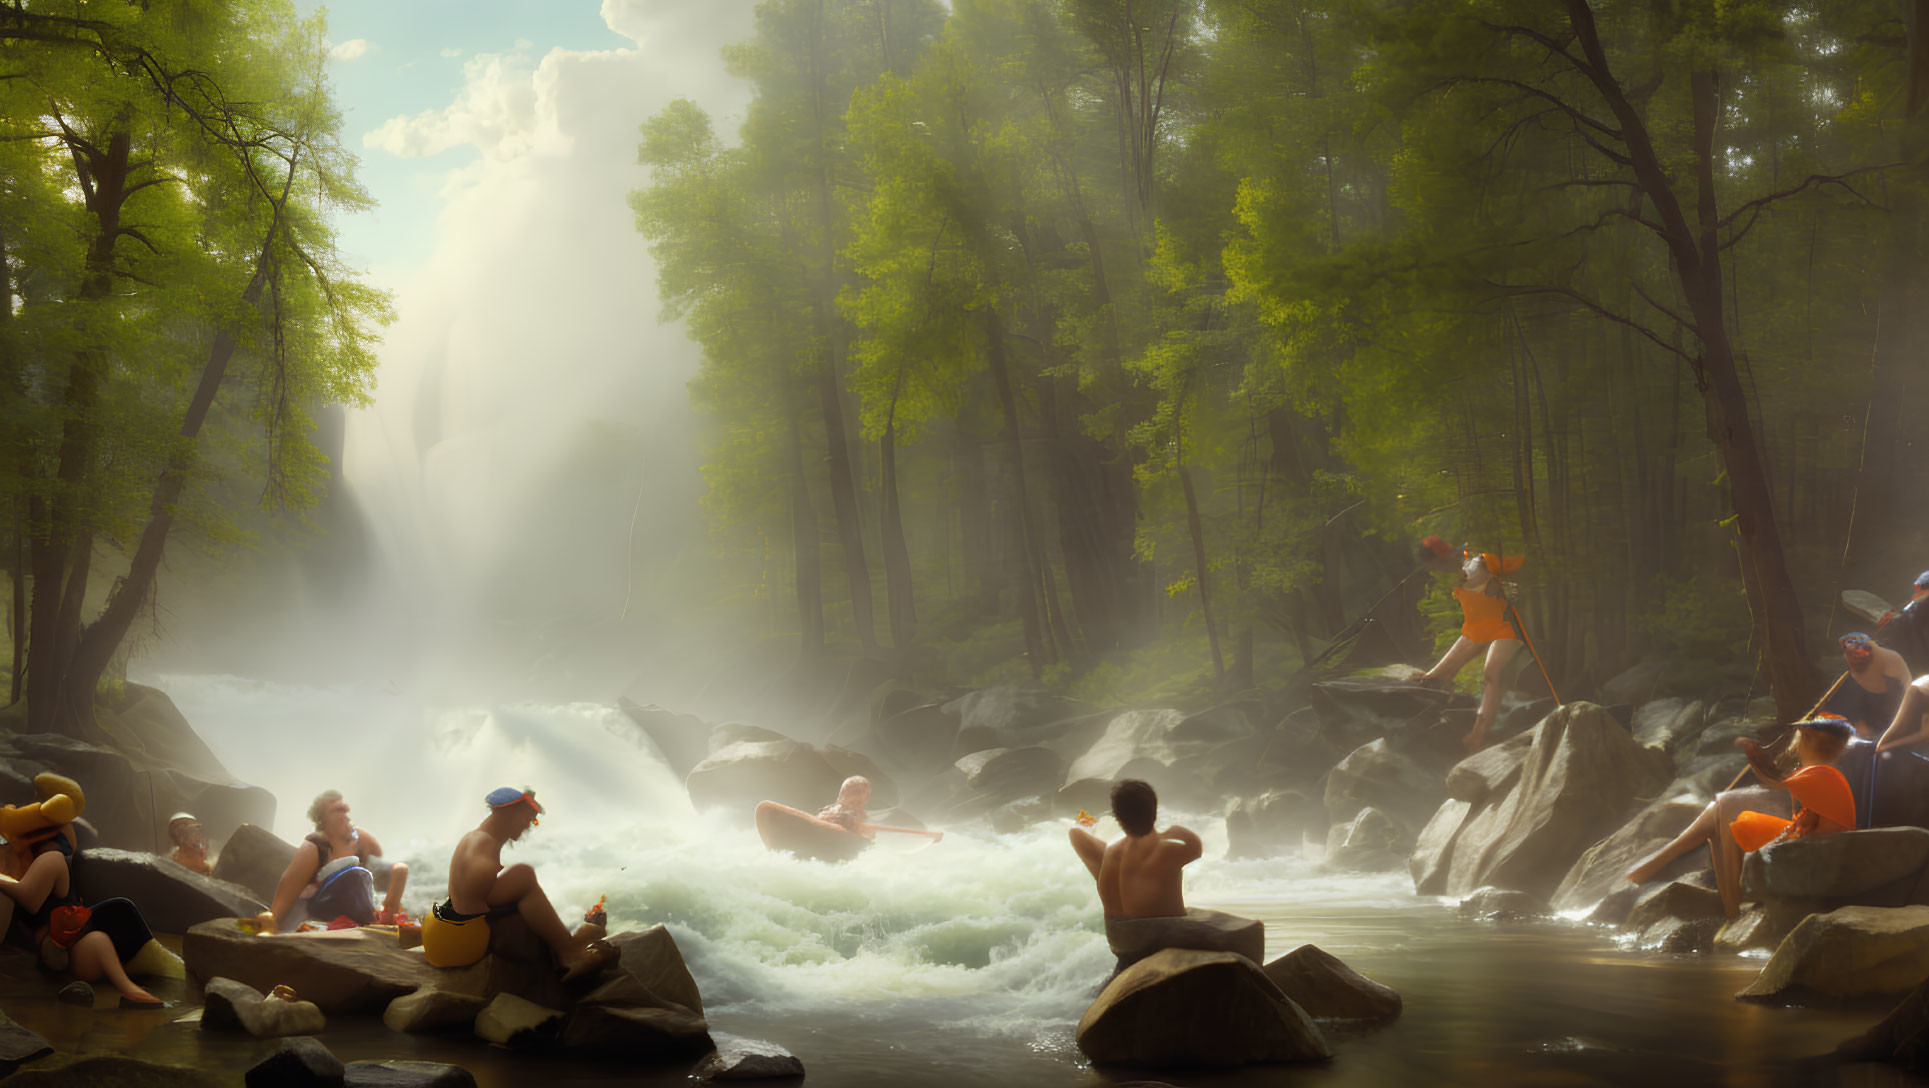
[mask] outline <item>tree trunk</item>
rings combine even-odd
[[[798,420],[800,413],[794,378],[786,369],[780,378],[786,406],[788,468],[791,481],[791,500],[794,564],[794,582],[802,647],[806,657],[822,650],[826,641],[822,594],[821,550],[818,517],[810,496]]]
[[[1190,473],[1184,464],[1180,463],[1177,467],[1186,506],[1188,526],[1194,555],[1199,596],[1214,669],[1215,681],[1223,689],[1225,681],[1225,667],[1213,615],[1208,580],[1207,556],[1202,522]]]
[[[890,420],[879,442],[881,486],[881,520],[882,550],[886,579],[890,629],[894,648],[900,651],[907,649],[914,634],[916,617],[911,567],[902,524],[896,462],[894,420]]]
[[[995,307],[987,306],[984,311],[988,363],[995,382],[1010,448],[1016,518],[1020,548],[1023,585],[1019,587],[1018,600],[1030,664],[1035,679],[1041,675],[1043,666],[1052,663],[1042,624],[1040,597],[1041,583],[1035,534],[1031,522],[1019,416],[1005,349],[1003,325]]]

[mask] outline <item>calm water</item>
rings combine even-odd
[[[1738,1085],[1914,1083],[1877,1066],[1840,1070],[1808,1060],[1879,1019],[1882,1008],[1823,1011],[1764,1007],[1731,1000],[1760,964],[1740,957],[1669,957],[1623,950],[1607,933],[1558,924],[1507,926],[1461,922],[1444,901],[1415,898],[1404,875],[1328,877],[1304,860],[1223,862],[1223,825],[1198,819],[1208,852],[1188,881],[1189,901],[1265,919],[1271,956],[1314,942],[1404,995],[1405,1015],[1385,1029],[1335,1037],[1336,1058],[1328,1065],[1212,1073],[1090,1069],[1071,1042],[1075,1024],[1109,967],[1093,889],[1054,824],[1003,837],[980,825],[952,828],[936,847],[878,849],[840,868],[765,853],[750,828],[691,812],[679,783],[611,709],[594,705],[427,708],[396,692],[295,688],[205,676],[160,680],[237,776],[269,788],[281,799],[280,834],[298,835],[307,797],[330,785],[347,793],[357,819],[412,865],[414,910],[438,891],[448,845],[479,816],[479,796],[495,784],[531,785],[551,811],[516,856],[533,862],[560,905],[579,910],[607,891],[614,929],[661,921],[672,929],[703,991],[713,1029],[783,1043],[805,1061],[811,1085],[1098,1085],[1144,1077],[1186,1085]],[[417,1057],[469,1064],[485,1085],[638,1083],[636,1070],[522,1058],[457,1039],[399,1037],[372,1020],[337,1019],[324,1038],[342,1058]],[[7,1000],[8,1010],[69,1046],[82,1040],[195,1060],[236,1073],[271,1044],[209,1037],[158,1014],[88,1013]],[[290,750],[289,737],[306,735],[333,751],[362,751],[334,767]],[[687,1066],[650,1070],[640,1083],[685,1084]]]

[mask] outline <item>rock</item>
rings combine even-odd
[[[1774,949],[1800,919],[1792,921],[1785,925],[1768,910],[1760,907],[1746,909],[1735,919],[1724,924],[1713,937],[1712,946],[1718,952],[1736,953],[1754,949]]]
[[[197,923],[220,918],[253,917],[268,906],[243,887],[196,873],[171,860],[153,855],[103,847],[84,854],[73,870],[73,887],[85,902],[94,903],[117,896],[133,900],[150,927],[157,932],[184,933]]]
[[[958,717],[946,709],[950,704],[934,704],[906,708],[878,723],[873,730],[879,749],[893,766],[915,774],[936,774],[954,761],[959,727]]]
[[[1726,757],[1738,753],[1734,743],[1737,738],[1747,737],[1759,739],[1765,725],[1773,725],[1773,719],[1764,722],[1749,718],[1726,718],[1709,722],[1697,735],[1692,745],[1683,748],[1684,755],[1691,749],[1696,757]]]
[[[468,1030],[487,1003],[480,997],[432,987],[424,987],[414,992],[394,999],[383,1013],[383,1023],[394,1031],[408,1033],[425,1033],[460,1027]]]
[[[1918,877],[1929,864],[1929,830],[1912,827],[1892,827],[1817,836],[1773,844],[1751,854],[1744,861],[1743,882],[1744,896],[1751,899],[1817,899],[1841,905],[1900,906],[1907,904]]]
[[[659,924],[642,931],[627,931],[608,938],[619,951],[621,970],[634,978],[651,993],[700,1015],[704,1012],[702,997],[673,937],[665,927]]]
[[[1314,1019],[1355,1020],[1384,1020],[1397,1017],[1402,1010],[1402,999],[1397,992],[1358,973],[1336,957],[1308,943],[1263,967],[1265,975],[1301,1010]]]
[[[1805,918],[1778,947],[1757,978],[1736,996],[1745,999],[1773,999],[1784,1002],[1809,994],[1834,999],[1906,992],[1929,976],[1929,905],[1892,908],[1849,906]]]
[[[1866,823],[1873,827],[1898,826],[1929,827],[1929,758],[1917,751],[1905,750],[1881,754],[1876,772],[1877,788],[1874,793],[1871,811],[1866,814]]]
[[[1108,919],[1105,924],[1109,947],[1118,958],[1117,969],[1121,971],[1161,950],[1170,949],[1232,952],[1258,964],[1264,957],[1264,926],[1262,922],[1222,912],[1189,907],[1185,916],[1130,919]]]
[[[1699,816],[1704,807],[1702,803],[1665,799],[1653,802],[1603,840],[1589,847],[1571,866],[1549,901],[1557,912],[1591,911],[1610,895],[1627,886],[1626,874],[1669,842]],[[1707,864],[1707,851],[1694,851],[1666,868],[1659,877],[1675,877]]]
[[[965,787],[972,793],[967,803],[981,811],[1012,801],[1029,797],[1052,797],[1062,784],[1065,764],[1056,753],[1041,745],[1022,748],[998,748],[974,753],[957,760],[954,765],[964,775]]]
[[[1374,739],[1402,734],[1415,719],[1436,717],[1443,708],[1466,700],[1443,691],[1385,679],[1364,678],[1327,680],[1313,684],[1308,693],[1311,705],[1327,735],[1340,747],[1355,748]]]
[[[1533,895],[1523,892],[1491,887],[1478,890],[1462,900],[1457,907],[1457,912],[1461,917],[1485,921],[1521,921],[1546,917],[1549,913],[1547,904]]]
[[[493,998],[476,1017],[473,1030],[476,1036],[496,1045],[514,1049],[530,1048],[552,1039],[560,1029],[565,1013],[538,1005],[512,993],[502,993]]]
[[[1446,894],[1461,895],[1488,884],[1550,896],[1582,852],[1623,825],[1641,797],[1652,797],[1671,780],[1673,765],[1664,753],[1639,745],[1597,705],[1576,702],[1554,712],[1541,723],[1522,766],[1519,782],[1503,799],[1472,813],[1448,849]]]
[[[1665,698],[1641,704],[1634,714],[1631,730],[1634,739],[1639,743],[1673,753],[1685,746],[1692,746],[1706,724],[1707,707],[1702,702],[1676,698]]]
[[[402,950],[392,934],[362,928],[263,937],[249,934],[231,921],[217,920],[193,926],[183,940],[183,957],[190,973],[198,979],[230,978],[261,992],[286,983],[326,1014],[380,1011],[394,999],[427,986],[452,985],[458,976],[477,971],[482,965],[443,973],[429,966],[419,951]]]
[[[899,801],[898,789],[893,778],[869,757],[859,752],[834,745],[827,745],[817,751],[837,776],[840,784],[845,779],[855,775],[867,778],[872,786],[871,802],[874,807],[885,808],[895,804]]]
[[[1045,797],[1035,796],[1006,803],[988,813],[988,820],[993,830],[999,834],[1015,834],[1025,828],[1052,818],[1055,809],[1054,802]]]
[[[1658,693],[1658,689],[1671,664],[1666,659],[1650,659],[1637,664],[1602,684],[1600,689],[1601,703],[1610,705],[1624,703],[1638,706],[1652,701]]]
[[[1882,1020],[1861,1035],[1840,1043],[1834,1051],[1837,1058],[1846,1063],[1871,1062],[1890,1062],[1918,1073],[1929,1070],[1929,980],[1915,988]]]
[[[1410,758],[1395,751],[1383,740],[1376,740],[1353,751],[1327,774],[1323,799],[1330,820],[1335,824],[1353,819],[1363,808],[1377,808],[1412,835],[1417,834],[1447,797],[1441,779]]]
[[[262,903],[271,903],[278,882],[292,858],[296,848],[265,829],[250,823],[243,823],[237,827],[217,856],[212,869],[212,878],[241,887]]]
[[[345,1072],[343,1063],[320,1041],[308,1036],[283,1040],[270,1055],[249,1069],[245,1075],[246,1088],[339,1088],[344,1084]]]
[[[325,1019],[320,1009],[310,1001],[265,998],[261,992],[246,984],[222,977],[208,979],[203,997],[204,1005],[200,1026],[203,1031],[241,1031],[259,1038],[272,1038],[295,1035],[312,1035],[325,1029]]]
[[[685,776],[709,754],[709,727],[693,715],[679,714],[653,704],[641,705],[625,697],[618,700],[619,709],[655,747],[668,767],[679,777]]]
[[[1639,886],[1624,883],[1603,897],[1585,917],[1584,921],[1591,925],[1604,925],[1618,928],[1625,925],[1634,905],[1651,885]]]
[[[1445,780],[1448,797],[1473,804],[1505,795],[1519,778],[1520,768],[1537,735],[1531,729],[1498,744],[1494,744],[1461,760],[1449,772]]]
[[[1414,880],[1416,894],[1437,895],[1444,891],[1454,844],[1473,813],[1474,807],[1468,802],[1450,799],[1442,804],[1418,835],[1416,844],[1408,860],[1409,871]]]
[[[1636,943],[1641,950],[1677,954],[1706,952],[1712,948],[1714,937],[1721,927],[1722,921],[1719,917],[1694,919],[1660,918],[1641,931]]]
[[[812,746],[782,738],[765,741],[750,740],[733,742],[711,753],[691,770],[685,781],[691,801],[698,808],[726,808],[749,820],[758,802],[768,800],[812,813],[834,799],[844,777]]]
[[[1235,800],[1229,807],[1225,818],[1228,844],[1228,858],[1253,858],[1298,855],[1308,833],[1323,836],[1327,823],[1323,801],[1300,790],[1269,790],[1256,798]]]
[[[53,1047],[45,1038],[19,1025],[4,1013],[0,1011],[0,1079],[10,1075],[23,1065],[53,1053]]]
[[[348,1088],[477,1088],[474,1076],[465,1067],[433,1062],[393,1059],[381,1061],[358,1061],[348,1063],[345,1068],[345,1082]]]
[[[718,1033],[715,1037],[716,1050],[694,1068],[690,1075],[700,1080],[746,1080],[802,1077],[806,1074],[803,1063],[786,1049],[774,1043]]]
[[[661,1060],[677,1056],[700,1054],[713,1046],[705,1019],[682,1008],[628,1007],[584,1003],[568,1013],[561,1029],[561,1045],[568,1050],[598,1054],[619,1055],[640,1060]],[[478,1035],[484,1017],[478,1017]],[[499,1001],[512,995],[501,995]]]
[[[1397,870],[1404,865],[1413,845],[1411,836],[1377,808],[1362,809],[1350,822],[1333,825],[1329,831],[1324,863],[1326,868],[1339,871],[1378,872]]]
[[[174,1065],[121,1055],[80,1058],[57,1065],[46,1062],[15,1074],[6,1081],[8,1088],[160,1088],[225,1088],[233,1081],[196,1068]],[[59,1062],[66,1056],[57,1054],[51,1061]]]
[[[1094,714],[1096,707],[1037,688],[998,686],[970,692],[945,705],[942,710],[957,721],[956,735],[973,734],[992,742],[979,747],[1019,747],[1042,742],[1064,724]]]
[[[95,996],[92,986],[86,982],[75,980],[61,986],[56,995],[56,999],[63,1003],[89,1008],[93,1008]]]
[[[1692,921],[1721,918],[1723,910],[1719,892],[1677,880],[1644,894],[1633,907],[1625,923],[1630,929],[1646,931],[1656,923],[1665,920]]]
[[[1172,733],[1185,718],[1178,710],[1127,710],[1111,718],[1099,739],[1071,763],[1059,795],[1064,804],[1086,807],[1099,796],[1105,796],[1116,781],[1132,777],[1148,781],[1166,804],[1211,801],[1202,780],[1183,766],[1190,756],[1202,753],[1203,746],[1179,741]]]
[[[1125,1063],[1145,1065],[1224,1066],[1269,1062],[1328,1060],[1332,1053],[1323,1035],[1303,1010],[1290,1001],[1253,961],[1235,953],[1166,949],[1131,966],[1111,981],[1082,1017],[1075,1036],[1080,1050],[1096,1064]]]

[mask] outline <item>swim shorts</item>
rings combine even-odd
[[[422,923],[422,944],[428,963],[439,968],[463,967],[478,962],[488,951],[490,933],[486,913],[467,915],[455,911],[448,899],[436,904]]]

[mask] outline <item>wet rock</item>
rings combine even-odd
[[[191,927],[183,940],[183,956],[190,974],[200,979],[229,978],[261,992],[286,983],[326,1013],[377,1012],[397,997],[446,981],[444,974],[429,966],[420,953],[401,950],[394,935],[364,928],[263,937],[246,933],[232,921],[215,920]]]
[[[1703,803],[1666,799],[1651,803],[1606,838],[1585,850],[1569,869],[1549,901],[1555,911],[1591,911],[1610,895],[1626,887],[1626,874],[1672,840],[1701,814]],[[1679,876],[1707,864],[1706,851],[1694,851],[1663,870],[1659,879]]]
[[[1287,998],[1253,961],[1235,953],[1166,949],[1128,968],[1111,981],[1082,1017],[1075,1036],[1080,1050],[1097,1064],[1126,1063],[1146,1065],[1227,1066],[1266,1062],[1321,1061],[1332,1057],[1327,1041],[1305,1012]]]
[[[1474,804],[1502,796],[1509,791],[1518,780],[1521,767],[1536,735],[1530,730],[1501,743],[1490,746],[1461,760],[1449,771],[1446,781],[1447,794],[1453,799]]]
[[[672,771],[679,776],[685,776],[709,754],[709,727],[693,715],[679,714],[653,704],[641,705],[625,697],[618,700],[618,708],[656,748]]]
[[[619,969],[635,979],[650,992],[667,1001],[700,1015],[704,1013],[703,999],[673,937],[665,927],[659,924],[644,930],[622,932],[608,939],[619,950]]]
[[[1929,865],[1929,830],[1912,827],[1892,827],[1817,836],[1769,845],[1748,856],[1744,863],[1743,893],[1751,899],[1819,899],[1843,905],[1905,906],[1921,872]]]
[[[1887,1016],[1867,1031],[1838,1045],[1834,1053],[1842,1062],[1889,1062],[1918,1073],[1929,1071],[1929,980],[1914,988]]]
[[[565,1049],[592,1054],[619,1055],[642,1060],[659,1060],[702,1053],[712,1046],[705,1019],[682,1008],[619,1006],[585,1002],[568,1013],[561,1027],[560,1042]],[[479,1033],[483,1017],[478,1018]]]
[[[348,1088],[476,1088],[476,1079],[465,1067],[434,1062],[391,1059],[380,1061],[357,1061],[345,1065],[345,1083]]]
[[[1434,719],[1444,707],[1466,701],[1447,692],[1388,679],[1363,678],[1326,680],[1313,684],[1309,691],[1310,702],[1327,734],[1338,746],[1355,748],[1374,739],[1403,734],[1418,719]]]
[[[1413,846],[1411,835],[1378,809],[1369,807],[1360,811],[1352,820],[1332,826],[1329,831],[1324,863],[1325,868],[1339,871],[1378,872],[1397,870],[1404,866]]]
[[[267,908],[267,904],[240,886],[198,874],[170,860],[150,854],[103,848],[87,852],[73,871],[73,887],[85,902],[96,903],[112,897],[124,897],[135,902],[150,927],[157,932],[183,933],[196,924],[212,919],[250,917]]]
[[[1386,1020],[1399,1016],[1403,1005],[1400,995],[1391,988],[1366,978],[1339,959],[1314,945],[1306,944],[1263,967],[1265,975],[1301,1010],[1314,1019],[1351,1020]]]
[[[239,1031],[261,1038],[316,1034],[325,1028],[325,1017],[313,1002],[267,997],[253,987],[227,978],[216,977],[208,980],[203,997],[204,1007],[199,1027],[204,1031]]]
[[[1677,954],[1708,952],[1713,946],[1713,939],[1721,927],[1721,919],[1716,917],[1695,919],[1661,918],[1641,931],[1636,943],[1641,950]]]
[[[1225,819],[1228,843],[1228,858],[1254,858],[1298,855],[1308,833],[1323,836],[1327,823],[1324,807],[1320,800],[1300,790],[1270,790],[1255,798],[1235,800],[1228,809]]]
[[[250,823],[243,823],[237,827],[217,856],[210,873],[215,880],[230,883],[246,890],[249,895],[265,904],[271,902],[278,882],[294,855],[295,847],[265,829]]]
[[[1487,884],[1551,896],[1582,851],[1619,828],[1638,804],[1638,798],[1654,796],[1672,777],[1672,765],[1664,753],[1636,744],[1599,706],[1575,702],[1553,713],[1538,727],[1516,786],[1501,800],[1474,812],[1450,846],[1445,893],[1459,896]]]
[[[1718,891],[1676,880],[1643,895],[1633,907],[1625,924],[1631,929],[1645,931],[1661,920],[1695,921],[1721,917],[1723,909]]]
[[[1408,868],[1414,880],[1416,894],[1435,895],[1444,892],[1453,848],[1462,830],[1474,811],[1474,806],[1464,801],[1451,799],[1441,804],[1418,835],[1416,844],[1408,860]]]
[[[0,1011],[0,1079],[10,1075],[22,1066],[52,1053],[54,1048],[45,1038],[19,1025],[4,1013]]]
[[[468,1030],[487,1003],[480,997],[433,987],[425,987],[412,993],[397,998],[390,1002],[383,1014],[383,1023],[392,1030],[405,1033],[427,1033],[460,1027]]]
[[[63,1003],[89,1008],[93,1008],[95,996],[92,986],[86,982],[75,980],[61,986],[56,995],[56,999]]]
[[[1631,731],[1636,742],[1673,753],[1684,747],[1693,745],[1706,724],[1707,708],[1703,702],[1678,698],[1665,698],[1641,704],[1634,713]]]
[[[298,1037],[283,1040],[270,1055],[248,1070],[244,1082],[248,1088],[341,1088],[344,1084],[345,1072],[343,1063],[316,1038]]]
[[[1712,946],[1715,951],[1733,953],[1756,949],[1774,950],[1807,912],[1795,917],[1782,917],[1772,910],[1757,906],[1742,911],[1736,919],[1726,922],[1714,936]]]
[[[1890,908],[1851,906],[1807,917],[1783,940],[1757,978],[1736,996],[1745,999],[1790,1001],[1810,995],[1830,999],[1907,992],[1929,975],[1929,906]]]
[[[476,1036],[498,1046],[513,1049],[532,1048],[554,1039],[563,1024],[564,1012],[541,1006],[511,993],[502,993],[493,998],[476,1017],[473,1029]]]
[[[1584,919],[1588,924],[1618,927],[1624,926],[1634,906],[1644,892],[1651,889],[1654,885],[1637,886],[1624,883],[1600,900]]]
[[[1438,775],[1429,772],[1416,761],[1390,748],[1386,740],[1376,740],[1353,751],[1327,774],[1323,799],[1330,819],[1335,824],[1350,820],[1366,807],[1377,808],[1413,835],[1426,825],[1442,801],[1447,800],[1446,791]]]
[[[805,1073],[803,1063],[786,1049],[774,1043],[718,1033],[715,1037],[716,1050],[694,1068],[691,1075],[700,1080],[749,1080],[803,1077]]]
[[[63,1062],[64,1055],[57,1054],[6,1079],[7,1088],[225,1088],[230,1082],[215,1074],[194,1068],[120,1055],[89,1057]]]
[[[751,819],[757,802],[768,800],[812,813],[835,798],[844,777],[813,746],[786,739],[736,741],[714,751],[688,773],[685,786],[696,808],[723,808],[739,814],[745,821]]]
[[[1506,889],[1487,887],[1478,890],[1460,901],[1456,911],[1461,917],[1484,921],[1512,922],[1543,918],[1550,914],[1546,902],[1528,893]]]
[[[1264,927],[1262,922],[1225,913],[1196,907],[1188,909],[1185,916],[1129,919],[1107,919],[1106,926],[1108,944],[1118,959],[1118,970],[1122,970],[1164,949],[1232,952],[1258,964],[1264,957]]]

